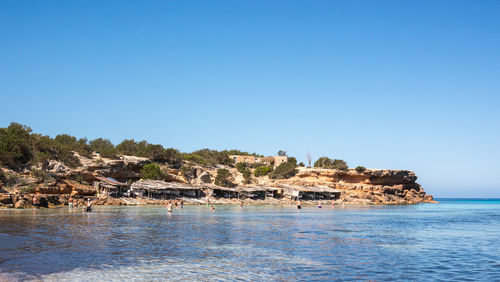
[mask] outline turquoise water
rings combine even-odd
[[[439,199],[441,203],[410,206],[323,207],[308,207],[298,210],[291,206],[219,206],[214,212],[203,206],[188,206],[169,215],[163,207],[97,207],[93,213],[69,212],[66,208],[34,210],[0,210],[0,280],[24,280],[28,279],[53,281],[128,280],[325,280],[335,279],[348,280],[477,280],[487,281],[500,280],[500,200],[467,200]]]

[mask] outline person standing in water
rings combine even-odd
[[[301,204],[300,199],[297,203],[297,209],[301,209]]]
[[[87,199],[87,205],[85,211],[87,212],[91,212],[92,210],[92,201],[89,200],[91,199]]]
[[[171,203],[169,202],[167,206],[167,210],[170,214],[173,210],[173,207]]]
[[[318,208],[322,208],[322,203],[320,202],[319,201]]]
[[[39,206],[38,200],[36,196],[34,196],[33,199],[33,205],[36,210]]]

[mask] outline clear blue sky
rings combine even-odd
[[[0,126],[7,126],[12,120],[29,125],[36,131],[54,136],[60,132],[88,138],[107,137],[116,143],[126,138],[142,139],[187,151],[203,148],[226,149],[234,148],[271,155],[283,148],[303,162],[308,151],[316,158],[322,155],[346,160],[350,166],[414,170],[427,191],[439,197],[500,197],[500,1],[161,1],[4,1],[0,3]]]

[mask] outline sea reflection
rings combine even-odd
[[[382,280],[393,279],[422,280],[453,280],[471,278],[478,280],[494,280],[500,277],[500,247],[496,243],[500,237],[500,203],[492,204],[445,201],[437,205],[338,207],[307,207],[299,211],[292,206],[220,206],[211,211],[205,206],[186,206],[170,214],[163,207],[97,207],[93,213],[71,212],[65,209],[17,210],[0,210],[0,280],[145,280],[293,280],[360,279]]]

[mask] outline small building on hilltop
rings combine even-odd
[[[286,156],[274,156],[273,158],[273,162],[275,167],[280,165],[280,164],[288,162],[288,157]]]
[[[262,162],[263,157],[258,157],[251,155],[230,155],[229,157],[236,163],[246,163],[251,164],[258,163]]]

